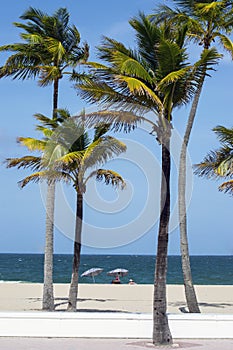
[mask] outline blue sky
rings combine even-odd
[[[129,135],[117,135],[127,143],[128,151],[117,160],[111,161],[107,166],[120,172],[127,181],[127,190],[123,192],[115,192],[101,184],[90,183],[85,199],[84,253],[121,254],[156,254],[159,201],[159,172],[160,148],[153,137],[148,133],[145,126],[141,126],[137,131]],[[66,7],[71,15],[71,22],[77,26],[83,41],[90,43],[91,59],[95,59],[95,46],[100,44],[102,35],[107,35],[133,47],[134,43],[133,32],[128,23],[129,18],[137,15],[139,10],[149,14],[158,2],[149,0],[125,1],[119,0],[110,4],[108,0],[92,1],[49,1],[23,0],[18,2],[9,0],[2,7],[2,14],[0,24],[0,45],[19,41],[19,30],[12,25],[30,5],[52,14],[58,7]],[[26,252],[43,253],[45,224],[44,187],[32,184],[21,190],[16,183],[25,176],[27,172],[1,167],[1,219],[0,252]],[[198,178],[189,172],[188,192],[189,196],[188,218],[190,253],[197,255],[233,254],[232,209],[232,197],[218,192],[218,182]],[[39,112],[50,116],[52,91],[51,87],[39,88],[36,81],[14,81],[4,78],[0,81],[1,101],[0,145],[0,162],[6,158],[22,155],[27,152],[16,144],[16,136],[36,136],[34,114]],[[196,119],[189,148],[190,165],[201,161],[208,151],[220,145],[211,129],[219,124],[232,128],[232,104],[233,92],[232,88],[233,66],[230,58],[226,56],[205,84]],[[74,222],[75,195],[73,189],[62,185],[58,190],[56,220],[55,253],[72,253],[72,238]],[[177,199],[177,148],[174,146],[172,177],[172,218],[169,248],[169,254],[179,254],[179,233],[177,227],[176,203]],[[68,108],[72,114],[76,114],[84,107],[89,108],[76,94],[70,83],[63,81],[61,85],[59,104],[61,108]],[[175,145],[179,148],[180,138],[183,134],[189,110],[188,106],[174,113]],[[198,51],[193,49],[191,57],[197,57]],[[6,55],[1,53],[0,62],[3,63]]]

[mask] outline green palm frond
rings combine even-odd
[[[221,144],[225,144],[233,149],[233,128],[227,128],[223,126],[219,125],[214,128],[212,128]]]
[[[94,130],[95,128],[95,131],[93,141],[94,142],[96,141],[103,136],[110,130],[111,126],[110,122],[109,124],[103,123],[98,123],[98,125],[95,125]]]
[[[195,5],[195,9],[198,14],[204,18],[209,18],[215,16],[217,16],[219,13],[219,9],[220,11],[223,6],[223,5],[222,1],[213,1],[209,2],[197,3]]]
[[[143,96],[147,98],[153,102],[157,107],[158,105],[158,109],[161,110],[163,109],[163,105],[160,98],[159,97],[154,91],[143,82],[133,77],[123,76],[116,76],[117,79],[120,79],[118,80],[126,83],[129,90],[133,95]]]
[[[204,69],[206,73],[204,74],[209,75],[210,75],[209,72],[210,71],[214,69],[213,67],[219,63],[219,61],[222,57],[222,55],[218,53],[217,49],[213,47],[209,49],[204,49],[201,54],[200,59],[194,64],[194,68],[195,78],[197,82],[200,80],[203,74],[203,69]]]
[[[121,74],[124,74],[128,76],[132,76],[146,81],[153,86],[154,80],[146,69],[137,61],[135,59],[126,57],[126,59],[122,62],[121,62],[119,71],[120,71]]]
[[[39,151],[43,152],[45,149],[46,145],[46,141],[41,140],[33,138],[27,137],[18,137],[17,140],[17,142],[26,147],[31,151]]]
[[[45,39],[45,43],[46,41],[48,51],[50,52],[54,60],[56,59],[58,61],[62,62],[63,59],[66,53],[66,51],[61,42],[58,40],[48,37],[50,38]]]
[[[37,114],[34,114],[35,119],[39,121],[44,127],[49,127],[47,128],[55,129],[57,126],[57,120],[53,119],[52,119],[40,113],[35,113]]]
[[[210,152],[204,159],[200,164],[195,165],[195,173],[200,176],[208,178],[221,178],[230,179],[219,186],[219,190],[228,193],[233,194],[232,178],[233,176],[233,128],[226,128],[222,126],[216,126],[213,130],[216,134],[221,144],[221,146],[218,150]]]
[[[158,89],[161,89],[161,91],[164,91],[164,88],[170,84],[172,84],[178,82],[181,78],[185,78],[187,77],[187,73],[191,71],[192,66],[188,66],[188,67],[183,68],[177,71],[173,71],[165,76],[158,84]]]
[[[41,125],[37,125],[36,128],[36,130],[41,132],[43,134],[45,142],[46,141],[49,141],[47,140],[51,138],[53,134],[53,130],[48,129],[48,128]]]
[[[228,37],[220,33],[218,33],[218,37],[219,37],[223,47],[226,49],[228,53],[230,53],[232,60],[233,58],[233,44],[232,40]]]
[[[21,36],[21,38],[28,42],[29,44],[33,45],[37,44],[41,44],[42,42],[42,37],[36,33],[30,34],[32,33],[22,33]]]
[[[211,178],[215,178],[227,176],[231,176],[233,173],[233,155],[231,155],[231,149],[227,147],[222,147],[218,150],[209,152],[202,162],[194,166],[195,172],[195,174],[200,176],[202,177]]]
[[[145,16],[141,11],[136,19],[135,17],[129,21],[130,24],[135,31],[136,35],[138,49],[141,56],[147,63],[150,68],[154,71],[156,70],[157,66],[156,54],[155,49],[159,43],[162,37],[162,33],[158,26],[153,25],[149,16]]]
[[[63,168],[68,168],[72,166],[77,167],[78,167],[82,160],[84,155],[84,151],[75,151],[77,152],[73,152],[67,153],[61,157],[55,160],[54,166],[56,169]]]
[[[22,53],[20,52],[12,55],[6,60],[5,65],[0,68],[0,77],[5,77],[9,76],[13,79],[20,79],[24,80],[30,78],[35,78],[39,75],[40,71],[39,65],[40,63],[40,59],[37,54],[33,56],[32,51],[29,50],[29,52],[23,51]]]
[[[232,151],[229,156],[223,161],[222,161],[217,170],[218,175],[222,177],[232,177],[233,175],[233,156]]]
[[[85,185],[89,179],[93,177],[95,177],[97,181],[105,181],[103,182],[107,185],[112,185],[113,187],[120,188],[123,190],[126,186],[126,184],[124,180],[120,174],[111,170],[103,169],[99,169],[97,170],[92,172],[88,177],[85,182]]]
[[[85,173],[86,170],[103,164],[114,157],[126,151],[126,145],[122,142],[113,137],[109,136],[104,137],[100,138],[99,139],[89,145],[84,154],[81,165],[81,173]]]
[[[55,80],[61,77],[61,75],[60,68],[55,66],[41,66],[40,69],[40,74],[38,82],[39,86],[44,87],[45,87],[52,84]]]

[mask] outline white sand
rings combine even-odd
[[[78,310],[83,311],[99,311],[138,312],[151,313],[153,302],[153,285],[118,285],[96,284],[79,284],[78,306]],[[37,311],[41,310],[42,302],[42,294],[43,288],[42,284],[18,283],[0,283],[0,311]],[[233,286],[195,286],[200,307],[202,313],[216,313],[233,314]],[[168,313],[181,313],[186,306],[185,302],[184,289],[182,285],[167,285],[168,303]],[[65,310],[67,305],[67,300],[69,284],[54,284],[56,310]]]

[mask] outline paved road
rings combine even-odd
[[[150,340],[128,339],[94,339],[66,338],[4,338],[0,338],[0,349],[3,350],[13,349],[22,350],[39,350],[43,349],[50,350],[100,350],[133,350],[164,349],[164,347],[154,347]],[[205,350],[233,350],[233,339],[214,339],[204,340],[194,339],[192,340],[175,340],[174,345],[168,349]]]

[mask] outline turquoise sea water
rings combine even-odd
[[[130,277],[140,284],[152,284],[154,279],[155,256],[131,255],[83,255],[81,259],[80,271],[80,275],[86,270],[93,267],[99,267],[105,269],[102,273],[94,278],[96,283],[110,283],[112,279],[106,272],[116,268],[123,268],[129,271],[128,275],[121,279],[122,283],[128,283]],[[43,282],[43,254],[0,254],[0,281],[4,282],[9,281],[28,282],[39,283]],[[194,284],[221,285],[233,285],[233,256],[191,256],[191,264]],[[54,257],[54,283],[69,283],[71,274],[72,259],[71,255],[56,254]],[[179,256],[168,256],[168,271],[167,284],[182,284],[181,260]],[[93,283],[91,277],[80,277],[79,283]]]

